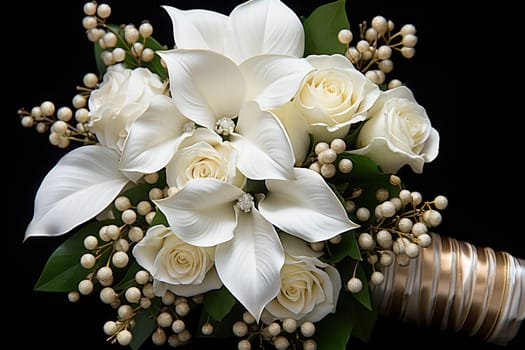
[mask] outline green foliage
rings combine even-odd
[[[134,318],[135,322],[135,325],[132,330],[133,337],[131,342],[129,346],[134,350],[138,350],[146,340],[150,339],[153,332],[157,326],[157,322],[156,317],[160,311],[161,303],[161,298],[154,298],[151,305],[149,309],[142,309],[138,312]]]
[[[303,24],[305,33],[305,56],[312,54],[344,54],[347,47],[338,41],[338,34],[341,29],[347,29],[350,27],[346,12],[346,0],[337,0],[337,1],[325,4],[320,6],[313,11],[310,16],[303,20]]]
[[[354,230],[350,232],[347,232],[342,235],[342,239],[340,243],[335,245],[328,245],[326,254],[322,256],[322,260],[329,263],[338,263],[342,260],[347,257],[357,260],[361,260],[361,254]]]
[[[69,292],[77,289],[79,282],[87,276],[88,270],[84,269],[80,264],[80,258],[86,251],[83,245],[83,241],[86,236],[99,233],[99,228],[113,221],[105,220],[107,221],[99,221],[85,225],[60,245],[52,254],[47,261],[41,274],[34,287],[34,291],[57,292]]]
[[[226,288],[222,286],[222,288],[207,293],[204,298],[204,311],[215,320],[220,321],[231,311],[232,307],[236,304],[236,300]]]

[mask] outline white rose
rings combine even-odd
[[[153,73],[148,69],[141,67],[134,69],[126,69],[123,64],[116,64],[108,68],[99,87],[92,92],[88,101],[91,121],[90,128],[96,135],[101,144],[121,152],[126,137],[133,121],[147,109],[152,96],[166,93],[166,86],[161,80],[159,76]]]
[[[219,180],[241,187],[244,185],[246,179],[237,169],[238,154],[234,147],[228,142],[223,142],[222,138],[216,133],[206,128],[199,128],[194,131],[193,135],[187,138],[181,143],[180,148],[176,153],[166,168],[167,183],[171,186],[175,186],[181,188],[189,181],[193,179],[204,178],[213,178]]]
[[[294,102],[309,126],[308,131],[319,141],[330,141],[336,138],[346,137],[352,123],[353,124],[367,119],[367,112],[372,106],[378,97],[380,92],[379,87],[368,79],[361,72],[354,68],[350,61],[342,55],[311,55],[305,59],[315,68],[304,79],[294,98]]]
[[[162,225],[157,225],[149,228],[144,238],[135,245],[132,252],[138,264],[140,265],[152,275],[155,294],[162,297],[168,289],[179,296],[191,296],[204,293],[210,290],[217,289],[222,286],[214,266],[215,247],[198,247],[185,243],[173,232],[168,228]]]
[[[407,163],[415,173],[422,173],[424,163],[433,161],[437,156],[439,149],[439,134],[432,126],[429,118],[424,108],[416,102],[412,92],[405,85],[383,92],[369,113],[369,119],[365,122],[358,135],[356,142],[357,149],[350,152],[353,153],[366,155],[378,164],[384,172],[395,173]]]
[[[319,260],[316,253],[309,248],[304,241],[288,235],[282,235],[281,239],[286,253],[286,259],[280,273],[281,279],[281,288],[279,293],[271,302],[267,304],[261,318],[264,322],[268,324],[277,319],[293,318],[300,323],[307,321],[316,322],[324,318],[327,314],[335,312],[338,298],[341,288],[341,278],[336,268]]]

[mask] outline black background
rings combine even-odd
[[[382,1],[347,1],[347,10],[353,30],[357,33],[357,23],[382,14],[399,26],[409,22],[416,26],[419,40],[414,59],[406,60],[397,56],[392,76],[400,79],[412,89],[418,101],[426,108],[434,126],[441,134],[440,154],[434,162],[425,165],[424,173],[419,175],[403,170],[401,174],[411,189],[420,191],[429,199],[438,194],[447,195],[449,204],[438,232],[478,245],[506,251],[515,256],[525,258],[525,250],[519,242],[522,234],[520,201],[523,196],[520,172],[515,168],[520,161],[522,147],[515,126],[518,121],[502,108],[512,108],[513,99],[503,100],[496,96],[499,91],[516,89],[517,81],[501,84],[500,77],[509,77],[509,59],[497,60],[502,49],[492,35],[503,25],[493,6],[490,11],[479,6],[459,12],[453,1],[386,0]],[[23,348],[117,348],[106,343],[102,328],[104,321],[113,318],[113,310],[108,310],[95,298],[87,298],[76,304],[69,304],[65,295],[32,291],[47,258],[65,237],[49,238],[32,238],[22,244],[25,227],[31,219],[33,199],[41,180],[67,150],[61,150],[49,144],[46,136],[20,126],[16,112],[19,107],[30,108],[48,99],[60,106],[69,104],[84,74],[95,71],[92,45],[86,38],[81,24],[83,0],[30,3],[15,0],[4,14],[8,24],[8,35],[3,36],[4,96],[8,97],[3,119],[7,123],[3,140],[5,198],[3,208],[8,228],[3,234],[8,240],[3,249],[4,269],[8,274],[4,279],[4,318],[9,326],[8,332],[3,331],[5,343],[9,338]],[[501,347],[449,332],[403,324],[395,319],[380,318],[369,345],[351,340],[349,347],[354,349],[390,346],[411,349],[432,345],[439,347],[456,346],[497,349]],[[228,14],[238,2],[230,1],[110,1],[113,23],[137,23],[146,18],[154,25],[154,35],[160,42],[171,44],[171,24],[161,5],[172,5],[182,9],[205,8]],[[298,14],[306,16],[323,1],[283,1]],[[522,329],[506,348],[523,348],[525,333]]]

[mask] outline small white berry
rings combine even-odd
[[[268,326],[268,332],[269,332],[271,336],[276,336],[280,334],[281,332],[281,327],[277,322],[273,322],[269,325]]]
[[[143,285],[144,285],[147,283],[148,283],[150,276],[149,272],[145,270],[139,270],[135,275],[135,280],[138,284]]]
[[[356,212],[356,216],[359,221],[367,221],[370,217],[370,211],[368,208],[364,207],[359,207]]]
[[[420,236],[420,235],[428,232],[428,229],[426,225],[422,222],[418,222],[414,224],[411,230],[411,233],[415,235],[416,237]]]
[[[110,304],[114,302],[118,297],[118,295],[112,287],[104,287],[99,293],[99,297],[101,301],[105,304]]]
[[[385,253],[383,254],[382,254],[379,260],[379,263],[383,266],[389,266],[391,265],[393,261],[393,255],[392,257],[391,253]]]
[[[273,341],[274,346],[276,350],[287,350],[290,344],[288,339],[284,336],[277,336]]]
[[[183,320],[179,319],[175,320],[174,320],[171,326],[172,331],[177,334],[180,333],[185,330],[185,323]]]
[[[374,248],[375,246],[375,241],[372,236],[372,235],[366,232],[359,234],[358,241],[358,243],[361,248],[365,250],[370,250]]]
[[[104,19],[109,17],[111,13],[111,7],[107,4],[101,3],[103,4],[98,5],[97,10],[97,15],[102,18]]]
[[[136,223],[135,222],[137,218],[137,213],[132,209],[126,209],[126,210],[122,212],[121,217],[122,221],[126,224],[130,225],[134,223]]]
[[[300,330],[302,335],[308,338],[312,337],[315,333],[316,328],[315,327],[314,323],[309,321],[308,321],[301,323]]]
[[[383,283],[385,277],[383,273],[379,271],[374,271],[371,275],[370,280],[372,284],[377,285]]]
[[[426,233],[423,233],[417,237],[418,241],[420,247],[425,248],[430,246],[432,240],[430,235]]]
[[[132,339],[132,334],[129,330],[125,329],[123,330],[121,330],[117,335],[117,341],[120,345],[125,346],[129,345],[131,343]]]
[[[347,283],[347,286],[348,290],[352,293],[358,293],[362,291],[363,285],[362,281],[358,278],[356,277],[351,277]]]
[[[93,254],[89,253],[86,253],[82,255],[80,261],[81,266],[85,269],[90,269],[94,267],[96,262],[96,258]]]
[[[95,250],[98,245],[98,239],[93,235],[89,235],[87,236],[86,236],[83,242],[84,247],[89,250]]]
[[[338,32],[338,40],[341,44],[346,45],[347,45],[352,41],[353,37],[353,33],[348,29],[343,29]]]
[[[440,212],[436,210],[428,210],[423,213],[423,219],[427,226],[431,227],[435,227],[439,225],[442,221],[442,216]]]
[[[296,331],[297,327],[297,322],[295,319],[291,318],[285,318],[282,322],[282,327],[284,331],[288,333],[292,333]]]
[[[248,327],[246,323],[242,321],[237,321],[233,324],[232,328],[233,334],[238,337],[244,337],[248,332]]]
[[[442,195],[439,195],[435,197],[434,202],[436,209],[441,210],[446,209],[448,205],[448,198]]]
[[[372,29],[373,28],[381,35],[385,34],[388,28],[387,21],[383,16],[374,16],[371,22]]]
[[[238,342],[237,350],[250,350],[252,349],[250,341],[246,339],[243,339]]]
[[[118,327],[116,322],[114,321],[108,321],[104,323],[103,329],[105,334],[108,335],[112,335],[117,331]]]
[[[353,169],[353,163],[350,159],[344,158],[338,162],[338,168],[341,173],[346,174],[350,173]]]
[[[124,268],[129,262],[129,257],[127,253],[123,251],[118,251],[114,253],[112,257],[112,262],[115,267],[120,268]]]
[[[404,217],[399,220],[398,225],[397,225],[399,230],[404,233],[407,233],[411,231],[413,226],[413,223],[411,219],[407,217]]]
[[[201,330],[202,334],[206,335],[210,335],[212,334],[214,329],[213,325],[209,322],[206,322],[201,326]]]
[[[94,289],[94,285],[92,281],[88,279],[83,279],[85,280],[80,281],[78,285],[78,291],[83,295],[88,295],[92,293]]]
[[[120,320],[127,320],[131,318],[134,314],[133,310],[131,306],[127,304],[119,306],[117,312],[117,313]]]
[[[303,343],[303,350],[317,350],[317,344],[315,340],[310,338],[308,339],[306,339]]]
[[[80,293],[77,291],[71,291],[67,294],[68,300],[69,302],[74,303],[79,301],[80,299]]]
[[[172,315],[168,312],[165,311],[160,313],[159,314],[157,317],[157,323],[159,326],[160,327],[168,327],[172,325],[173,319]]]
[[[410,258],[414,258],[418,256],[419,254],[420,249],[419,245],[412,242],[409,242],[405,248],[405,254]]]
[[[128,302],[133,303],[139,303],[142,297],[140,289],[134,286],[127,288],[125,292],[125,297]]]

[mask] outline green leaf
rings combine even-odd
[[[363,289],[358,293],[352,293],[351,295],[362,305],[368,310],[372,310],[372,304],[369,290],[367,280],[368,282],[369,278],[366,272],[363,267],[363,263],[358,262],[356,260],[349,258],[345,258],[336,266],[340,273],[342,281],[348,281],[353,275],[355,269],[356,271],[356,276],[363,281]],[[357,268],[354,266],[358,263]]]
[[[364,342],[368,342],[373,332],[378,315],[377,307],[370,305],[369,290],[364,288],[362,292],[357,294],[352,294],[345,290],[341,291],[338,301],[336,312],[327,316],[316,324],[316,338],[318,349],[345,350],[350,337],[354,337]],[[352,275],[356,263],[347,257],[338,267],[340,271],[342,280],[347,281]],[[357,272],[358,278],[366,278],[362,264],[358,265]]]
[[[216,320],[220,321],[231,311],[232,307],[236,304],[236,300],[226,288],[222,287],[223,288],[206,293],[204,297],[204,310],[212,317]]]
[[[317,348],[320,349],[341,350],[345,350],[354,326],[354,319],[356,315],[347,313],[343,304],[343,300],[339,299],[336,313],[327,315],[320,321],[316,323],[316,328],[315,339],[317,343]]]
[[[146,340],[148,340],[157,326],[156,316],[159,312],[161,303],[161,298],[154,298],[151,305],[149,309],[143,309],[136,314],[134,318],[135,322],[135,325],[131,331],[133,335],[132,340],[129,346],[134,350],[138,350]]]
[[[329,249],[328,253],[322,256],[322,260],[329,263],[338,263],[346,257],[350,257],[356,260],[362,260],[361,254],[357,240],[355,236],[355,232],[351,231],[343,234],[342,236],[342,240],[339,244],[333,245],[329,245],[327,248]]]
[[[355,315],[355,316],[358,321],[353,323],[352,336],[366,343],[369,341],[375,327],[376,322],[378,317],[377,307],[374,306],[371,310],[365,308],[361,303],[357,302],[355,298],[353,298],[349,295],[347,295],[346,299],[343,303],[345,310],[345,314]]]
[[[40,276],[34,287],[34,291],[59,292],[68,292],[77,289],[79,282],[86,277],[89,272],[80,265],[80,256],[86,252],[83,242],[84,238],[88,235],[97,234],[100,228],[109,223],[113,223],[113,219],[112,220],[98,221],[84,226],[76,232],[59,246],[48,259]]]
[[[338,32],[342,29],[347,29],[350,27],[346,12],[346,0],[340,0],[322,5],[315,9],[303,22],[305,33],[305,56],[312,54],[344,54],[347,47],[338,41]]]

